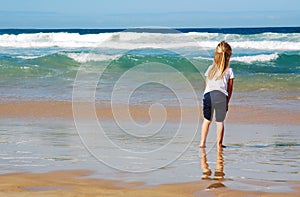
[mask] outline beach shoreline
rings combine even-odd
[[[285,181],[281,183],[276,183],[276,181],[263,181],[247,179],[239,179],[207,180],[203,180],[188,182],[181,181],[174,183],[159,183],[155,185],[149,185],[143,182],[128,182],[123,178],[117,179],[118,175],[114,175],[113,178],[103,179],[101,176],[96,178],[91,178],[88,176],[93,176],[93,171],[84,170],[69,170],[53,171],[38,173],[29,171],[28,173],[20,172],[4,174],[0,174],[0,195],[7,196],[112,196],[215,196],[286,196],[298,196],[300,192],[300,181]],[[72,106],[72,102],[50,101],[23,101],[15,102],[11,101],[0,104],[1,119],[30,120],[40,121],[45,120],[54,121],[58,120],[67,121],[73,120]],[[229,124],[254,125],[280,125],[284,124],[298,126],[297,117],[299,117],[299,110],[287,111],[271,108],[262,108],[251,106],[244,106],[232,105],[227,120]],[[113,117],[111,107],[105,103],[96,103],[96,114],[100,120],[109,121],[113,121]],[[130,107],[132,117],[137,120],[149,120],[149,110],[148,106],[143,106],[135,105]],[[180,115],[180,108],[167,106],[167,120],[171,123],[178,122]],[[272,191],[276,186],[283,187],[291,191],[280,190]],[[116,106],[121,110],[126,109],[124,104]],[[240,184],[247,184],[246,189],[242,187],[239,189]],[[188,106],[184,110],[191,110]],[[199,107],[199,113],[201,113],[201,107]],[[261,189],[256,190],[256,187]]]
[[[0,118],[40,119],[38,118],[63,119],[72,120],[74,119],[72,105],[76,105],[76,103],[61,101],[18,101],[20,102],[10,101],[11,102],[0,103]],[[284,125],[299,125],[300,110],[294,109],[287,109],[285,110],[268,107],[251,106],[241,105],[234,105],[229,107],[229,112],[226,120],[228,123],[239,124],[261,124]],[[181,117],[181,110],[186,110],[191,117],[194,116],[195,108],[190,107],[165,106],[166,111],[167,113],[166,120],[170,122],[179,122]],[[144,105],[133,105],[129,106],[131,118],[141,121],[150,121],[149,111],[149,107]],[[110,105],[105,103],[96,103],[95,109],[98,120],[109,120],[114,121],[114,117]],[[126,111],[128,106],[123,104],[115,105],[118,111]],[[198,108],[199,113],[200,121],[202,121],[202,107]]]

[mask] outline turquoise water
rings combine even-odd
[[[218,42],[225,39],[232,45],[233,51],[231,66],[234,70],[236,75],[235,91],[242,92],[258,91],[263,93],[267,91],[275,91],[279,98],[286,96],[293,100],[299,100],[295,92],[299,92],[300,82],[299,76],[300,70],[299,64],[300,56],[300,37],[299,28],[251,28],[247,29],[186,29],[165,31],[161,30],[152,31],[148,30],[140,32],[136,30],[119,32],[110,30],[30,30],[0,30],[0,70],[1,100],[72,100],[72,88],[78,69],[83,67],[96,74],[104,70],[107,75],[103,82],[98,84],[98,89],[112,82],[110,76],[115,80],[130,68],[142,63],[157,62],[169,65],[184,74],[201,97],[203,89],[203,74],[208,66],[212,63],[213,51]],[[159,96],[164,90],[160,90],[155,97]],[[106,98],[98,98],[98,100],[110,100]],[[165,77],[171,77],[167,72]],[[146,99],[143,97],[137,100]]]

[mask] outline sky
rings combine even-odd
[[[119,28],[142,27],[171,27],[175,28],[186,27],[213,28],[236,27],[257,27],[300,26],[300,0],[1,0],[0,13],[0,28]]]

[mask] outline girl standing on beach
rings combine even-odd
[[[204,92],[203,105],[203,112],[204,118],[202,126],[202,131],[200,144],[199,148],[205,148],[206,140],[212,118],[214,111],[215,111],[216,122],[217,126],[217,144],[218,148],[224,147],[222,143],[223,139],[224,131],[224,122],[228,108],[228,104],[230,100],[232,94],[234,75],[232,68],[229,67],[230,62],[230,58],[232,54],[232,50],[230,46],[227,42],[223,41],[217,45],[214,55],[214,59],[213,63],[207,70],[205,74],[206,78],[206,87]]]

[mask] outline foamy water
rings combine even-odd
[[[228,34],[196,32],[184,33],[174,30],[174,32],[168,33],[142,33],[128,32],[110,33],[90,34],[68,33],[64,32],[56,33],[34,33],[11,35],[13,34],[6,34],[0,35],[0,47],[19,48],[47,48],[51,47],[72,48],[83,48],[98,47],[130,50],[140,48],[151,47],[168,49],[190,47],[198,47],[208,49],[214,49],[220,40],[226,40],[231,43],[232,47],[238,49],[274,50],[300,50],[300,34],[298,33],[285,34],[279,33],[268,33],[249,35]]]

